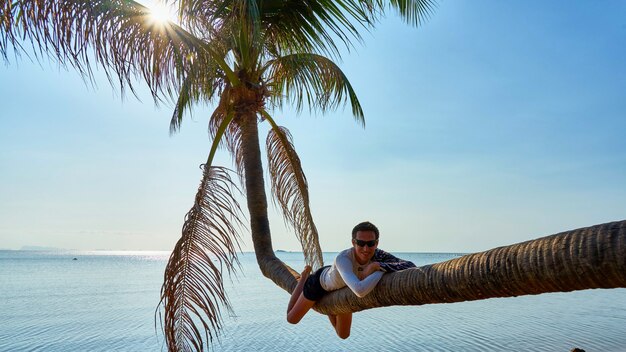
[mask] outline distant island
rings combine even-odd
[[[43,246],[23,246],[19,249],[25,251],[63,251],[66,249],[62,248],[53,247]]]

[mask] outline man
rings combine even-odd
[[[360,298],[365,296],[374,288],[385,272],[392,272],[406,269],[416,266],[411,262],[397,258],[392,255],[377,248],[379,237],[379,229],[370,222],[362,222],[354,227],[352,231],[352,247],[339,253],[332,266],[324,266],[311,275],[311,266],[306,266],[288,304],[287,321],[296,325],[312,307],[319,300],[327,293],[347,286]],[[346,313],[337,315],[330,315],[329,318],[338,336],[343,339],[349,338],[353,313]]]

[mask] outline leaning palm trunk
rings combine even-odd
[[[269,278],[276,284],[291,293],[296,284],[296,272],[275,256],[271,240],[271,235],[267,211],[267,200],[264,185],[263,171],[259,144],[257,120],[256,114],[252,112],[239,120],[242,136],[243,161],[245,173],[245,186],[250,219],[250,228],[255,252],[258,264],[263,275]]]
[[[324,314],[337,314],[395,305],[416,305],[470,301],[499,297],[509,297],[600,288],[626,288],[626,220],[564,232],[525,242],[468,255],[448,261],[385,275],[374,290],[364,298],[357,298],[347,287],[329,294],[316,304],[315,310]],[[272,253],[266,258],[257,251],[257,259],[262,272],[269,277],[267,271],[277,269],[276,258]],[[295,283],[293,275],[271,275],[271,279],[281,287],[291,292]],[[259,234],[253,234],[253,238],[258,238]]]
[[[354,312],[372,308],[395,305],[417,305],[469,301],[500,297],[510,297],[555,292],[564,292],[597,288],[615,288],[626,287],[626,220],[622,220],[561,233],[509,246],[501,247],[439,263],[385,275],[374,290],[364,298],[358,298],[348,289],[338,290],[324,297],[314,308],[323,314]]]

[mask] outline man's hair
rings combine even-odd
[[[352,239],[356,239],[356,235],[358,231],[371,231],[375,233],[375,239],[379,240],[379,231],[377,227],[373,224],[370,222],[366,221],[358,224],[353,228],[352,233]]]

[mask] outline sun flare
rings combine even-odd
[[[160,25],[164,25],[176,22],[176,16],[172,6],[162,1],[155,0],[148,4],[147,5],[150,11],[150,22],[154,24]]]

